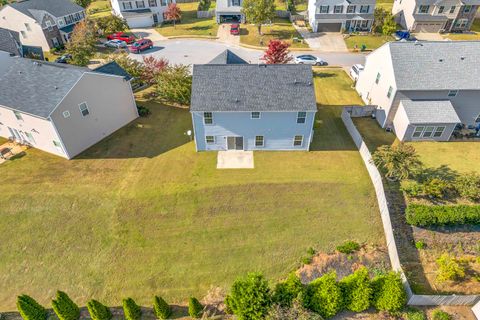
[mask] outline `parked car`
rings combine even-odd
[[[107,40],[120,40],[125,42],[128,44],[134,43],[136,39],[135,36],[131,33],[117,32],[107,36]]]
[[[296,57],[295,56],[294,62],[297,64],[309,64],[319,66],[323,66],[328,64],[327,62],[320,58],[312,55],[300,55]]]
[[[232,24],[230,28],[230,34],[233,35],[239,35],[240,33],[240,25],[238,24]]]
[[[398,41],[414,41],[418,40],[408,31],[404,30],[398,30],[393,34],[394,38]]]
[[[116,39],[112,39],[114,40],[108,40],[108,41],[104,43],[105,47],[118,48],[127,48],[127,43],[124,41]]]
[[[139,53],[142,51],[149,49],[153,47],[153,42],[149,39],[148,39],[144,38],[146,39],[141,39],[135,42],[131,45],[128,47],[130,52],[135,53]]]
[[[352,66],[350,70],[350,75],[354,81],[357,81],[361,72],[364,70],[364,66],[360,64],[356,64]]]
[[[72,58],[71,54],[66,54],[56,59],[55,60],[56,63],[62,63],[67,64]]]

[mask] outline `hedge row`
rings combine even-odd
[[[407,206],[406,213],[406,219],[408,224],[419,226],[451,225],[472,224],[480,224],[480,205],[474,205],[472,206],[466,205],[444,206],[440,205],[435,206],[416,204],[411,204]]]

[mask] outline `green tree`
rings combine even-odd
[[[167,319],[171,314],[171,309],[167,302],[161,297],[157,296],[155,296],[153,300],[153,309],[154,313],[157,318],[162,320]]]
[[[99,302],[99,301],[93,299],[88,302],[87,303],[87,308],[89,312],[92,319],[93,320],[109,320],[112,318],[112,314],[108,307]]]
[[[295,273],[291,273],[285,281],[280,282],[276,284],[273,294],[272,298],[273,302],[283,307],[291,307],[293,301],[304,291],[304,287],[300,280]]]
[[[159,98],[165,102],[170,103],[177,103],[183,105],[190,105],[192,78],[190,74],[189,66],[183,65],[169,65],[158,75],[155,86],[155,90]]]
[[[27,295],[23,294],[23,295],[17,297],[17,308],[23,320],[46,320],[48,314],[45,308],[42,306],[31,297]]]
[[[352,274],[344,278],[340,282],[340,286],[343,292],[344,306],[348,310],[356,312],[362,312],[370,307],[370,302],[372,294],[372,290],[369,276],[368,269],[364,267],[361,267]]]
[[[233,283],[230,294],[226,297],[225,301],[227,308],[237,316],[240,320],[252,320],[263,319],[267,313],[271,304],[272,299],[268,283],[260,273],[249,273],[246,277],[240,278]]]
[[[56,295],[56,299],[52,299],[52,305],[53,309],[60,320],[75,320],[79,319],[80,315],[80,311],[79,307],[75,304],[65,292],[61,291],[57,291]]]
[[[132,298],[122,299],[122,303],[124,314],[124,316],[126,320],[137,320],[141,319],[142,312],[140,306],[138,306]]]
[[[194,297],[190,297],[189,302],[188,310],[189,314],[192,318],[200,318],[203,312],[203,308],[202,304],[198,301],[198,299]]]
[[[114,61],[120,65],[128,74],[133,77],[132,85],[137,86],[142,85],[146,81],[144,78],[145,70],[145,66],[141,62],[131,58],[126,54],[117,54],[109,56],[108,61]]]
[[[77,65],[82,66],[86,66],[90,60],[93,56],[95,51],[96,35],[96,28],[92,22],[86,21],[82,21],[77,24],[74,29],[71,36],[70,40],[67,44],[66,49],[68,53],[72,55],[71,63]]]
[[[111,34],[111,33],[124,31],[128,29],[128,26],[125,21],[121,18],[115,15],[108,15],[104,17],[101,17],[95,20],[96,27],[104,33],[102,34]]]
[[[274,0],[243,0],[242,7],[242,13],[244,13],[248,22],[256,25],[258,30],[259,35],[262,35],[261,28],[262,24],[269,23],[275,18],[275,5]]]
[[[436,309],[432,314],[432,320],[452,320],[453,318],[451,315],[446,312],[442,310]]]
[[[413,146],[401,142],[397,146],[384,145],[378,148],[372,155],[372,160],[374,164],[385,171],[385,176],[392,180],[402,180],[407,178],[421,167],[421,162]]]
[[[376,7],[374,11],[374,21],[372,25],[372,29],[373,31],[378,33],[382,32],[382,30],[384,23],[385,17],[387,16],[387,12],[384,8],[378,7]]]
[[[80,6],[84,8],[86,8],[91,4],[92,0],[73,0],[74,2],[75,3]]]
[[[392,14],[391,13],[387,13],[384,19],[383,25],[382,28],[382,34],[385,35],[390,35],[396,31],[397,27],[396,23]]]
[[[342,293],[339,285],[336,280],[336,273],[332,271],[313,281],[307,286],[305,301],[306,306],[313,311],[318,313],[324,318],[329,318],[335,315],[342,309],[343,301]]]
[[[406,302],[406,295],[403,286],[401,278],[399,273],[389,272],[388,274],[382,275],[376,277],[372,280],[373,296],[372,304],[377,310],[393,312],[401,310],[405,306]]]

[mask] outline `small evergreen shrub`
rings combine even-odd
[[[336,280],[336,273],[333,271],[322,276],[311,282],[307,287],[305,298],[305,305],[311,310],[319,314],[324,318],[328,318],[332,317],[342,309],[343,301],[342,293],[339,285]]]
[[[33,298],[29,296],[24,294],[25,295],[18,296],[16,305],[19,312],[23,320],[46,320],[48,315],[46,309],[37,302]]]
[[[138,306],[132,298],[122,299],[122,303],[124,314],[124,316],[126,320],[140,320],[141,318],[142,312],[140,306]]]
[[[368,269],[363,267],[357,270],[352,274],[342,279],[339,284],[342,290],[344,303],[344,307],[348,310],[356,312],[362,312],[370,307],[370,302],[372,294],[372,289],[369,276]]]
[[[408,310],[405,314],[405,320],[427,320],[427,318],[425,314],[422,310],[414,309],[410,309],[412,310]]]
[[[408,179],[404,180],[402,180],[400,186],[401,191],[402,191],[409,196],[413,197],[417,197],[422,195],[422,187],[419,183],[414,180]]]
[[[417,241],[415,243],[415,247],[420,250],[425,249],[426,245],[426,243],[422,240]]]
[[[92,319],[93,320],[109,320],[112,318],[112,314],[108,307],[99,302],[99,301],[93,299],[88,302],[87,303],[87,308],[89,312]]]
[[[465,268],[458,263],[458,261],[447,253],[443,253],[436,261],[438,268],[437,280],[441,282],[452,280],[457,280],[461,279],[465,277]]]
[[[406,302],[406,295],[403,286],[401,278],[399,274],[394,272],[390,272],[385,275],[380,276],[376,277],[372,280],[373,296],[372,304],[377,310],[384,311],[395,312],[401,310],[405,306]]]
[[[425,226],[446,225],[476,224],[480,224],[480,205],[474,205],[470,206],[466,205],[462,205],[442,206],[444,205],[433,206],[418,204],[409,204],[406,209],[406,219],[408,224],[425,227]]]
[[[203,307],[199,301],[195,297],[191,297],[189,300],[189,305],[188,309],[189,315],[193,318],[200,318],[202,314],[203,310]]]
[[[432,320],[451,320],[452,318],[452,316],[446,312],[441,310],[436,309],[432,314]]]
[[[150,115],[151,114],[150,110],[147,107],[139,105],[137,107],[138,113],[140,117],[146,117]]]
[[[316,252],[314,248],[310,247],[309,247],[307,251],[307,255],[302,258],[302,263],[306,265],[311,264],[313,260],[313,258]]]
[[[354,241],[347,241],[343,243],[343,244],[336,247],[337,251],[338,251],[345,254],[351,254],[354,252],[359,250],[361,245]]]
[[[291,273],[285,281],[280,282],[276,284],[273,294],[273,302],[283,307],[291,307],[293,300],[297,298],[303,291],[304,289],[303,285],[300,280],[295,274],[296,273]]]
[[[80,310],[78,306],[73,302],[65,292],[61,291],[57,291],[56,295],[56,299],[52,299],[52,305],[53,309],[60,320],[75,320],[79,319],[80,315]]]
[[[162,320],[167,319],[170,317],[171,313],[171,309],[167,302],[161,297],[157,296],[155,296],[153,300],[153,309],[154,313],[157,318]]]

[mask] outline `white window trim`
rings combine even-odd
[[[413,139],[420,139],[418,140],[425,139],[432,139],[441,137],[444,133],[447,127],[446,125],[437,125],[439,126],[425,124],[427,125],[421,125],[415,126],[414,124],[414,129],[411,135],[412,140]],[[432,132],[430,136],[424,136],[425,132],[427,131],[427,127],[431,127],[434,129],[430,132]],[[417,128],[423,128],[418,137],[414,136],[415,133]],[[435,134],[438,128],[443,128],[440,135],[439,136],[435,136]]]
[[[212,135],[206,135],[205,138],[205,142],[207,145],[211,145],[216,143],[216,137]],[[208,136],[213,137],[213,142],[208,142],[207,137],[210,137]]]
[[[295,135],[293,139],[293,147],[303,147],[304,137],[303,135]],[[296,136],[300,136],[301,138],[300,145],[295,145],[296,137]]]
[[[15,117],[17,121],[24,121],[22,113],[18,111],[13,111]],[[18,118],[19,117],[21,118]]]
[[[265,145],[265,137],[262,135],[256,135],[255,138],[254,144],[256,148],[263,148]],[[257,137],[262,137],[262,143],[261,145],[257,145]]]
[[[213,112],[203,112],[203,121],[204,125],[213,125],[214,123],[214,121]],[[208,118],[205,117],[205,113],[210,113],[211,115],[211,123],[206,123],[206,119]]]
[[[70,112],[68,110],[64,110],[62,114],[64,118],[69,118],[70,116]],[[88,109],[88,106],[87,107]]]
[[[78,105],[80,112],[80,113],[82,117],[86,117],[90,115],[90,111],[88,105],[86,101],[83,102],[79,104]],[[86,109],[88,112],[88,114],[87,115],[83,115],[83,110],[82,112],[81,105],[84,104],[85,104],[86,108]]]
[[[449,90],[448,94],[446,95],[449,97],[455,97],[457,96],[459,91],[457,90]]]
[[[389,86],[389,88],[387,92],[387,98],[391,99],[393,92],[393,87],[391,86]]]
[[[256,120],[261,119],[261,112],[251,112],[251,119],[252,119]],[[258,118],[254,118],[253,115],[253,113],[258,113],[259,114]]]
[[[298,111],[297,113],[296,122],[298,124],[306,124],[307,116],[307,112],[302,111]],[[298,115],[302,112],[306,114],[305,115],[304,117],[301,117]],[[298,122],[299,119],[303,119],[302,118],[304,119],[304,122]]]

